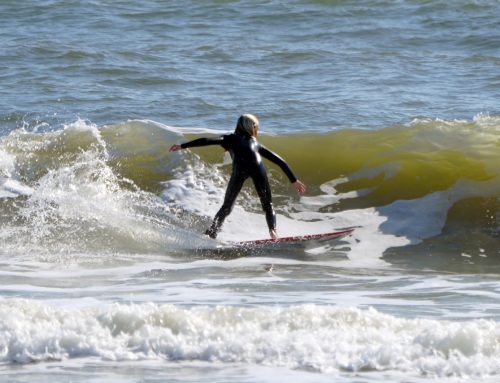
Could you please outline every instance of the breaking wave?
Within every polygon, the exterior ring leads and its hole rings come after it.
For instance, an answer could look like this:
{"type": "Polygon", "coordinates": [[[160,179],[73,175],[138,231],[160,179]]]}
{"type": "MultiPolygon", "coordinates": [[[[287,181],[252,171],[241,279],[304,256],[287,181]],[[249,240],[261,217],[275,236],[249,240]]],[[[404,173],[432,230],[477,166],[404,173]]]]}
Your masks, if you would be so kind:
{"type": "MultiPolygon", "coordinates": [[[[225,132],[202,129],[170,127],[150,121],[134,121],[101,127],[79,120],[60,129],[41,131],[18,128],[0,139],[0,206],[2,226],[0,236],[6,252],[29,249],[74,251],[83,249],[100,251],[157,252],[198,245],[209,246],[200,234],[221,202],[230,168],[221,148],[213,147],[170,154],[169,145],[203,135],[218,135],[225,132]]],[[[271,163],[269,167],[280,234],[303,234],[351,226],[359,227],[351,241],[350,258],[379,258],[390,248],[432,246],[443,253],[455,251],[453,244],[460,243],[467,253],[485,256],[498,255],[500,196],[499,162],[500,118],[478,115],[473,121],[444,121],[432,119],[418,119],[408,124],[372,131],[348,129],[326,133],[286,134],[264,134],[259,138],[263,143],[284,157],[309,188],[308,194],[300,198],[294,194],[285,177],[271,163]]],[[[255,238],[266,234],[258,202],[251,187],[246,187],[238,201],[238,207],[221,235],[222,239],[255,238]]]]}

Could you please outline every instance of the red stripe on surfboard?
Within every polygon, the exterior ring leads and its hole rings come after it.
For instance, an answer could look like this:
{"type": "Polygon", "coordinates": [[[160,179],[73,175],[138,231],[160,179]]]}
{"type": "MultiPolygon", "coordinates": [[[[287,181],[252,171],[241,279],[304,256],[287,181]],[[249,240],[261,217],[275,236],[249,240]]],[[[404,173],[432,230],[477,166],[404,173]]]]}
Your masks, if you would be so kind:
{"type": "Polygon", "coordinates": [[[348,229],[346,230],[326,233],[314,234],[300,236],[296,236],[282,237],[275,239],[266,239],[247,241],[238,242],[238,244],[243,245],[251,245],[274,244],[290,242],[298,242],[317,239],[323,239],[340,237],[352,233],[355,229],[348,229]]]}

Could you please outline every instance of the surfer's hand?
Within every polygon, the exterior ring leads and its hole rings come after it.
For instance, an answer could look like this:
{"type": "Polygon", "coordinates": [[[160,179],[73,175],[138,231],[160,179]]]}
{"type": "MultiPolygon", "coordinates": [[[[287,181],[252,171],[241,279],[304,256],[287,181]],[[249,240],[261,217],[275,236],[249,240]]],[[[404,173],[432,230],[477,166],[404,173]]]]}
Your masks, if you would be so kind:
{"type": "Polygon", "coordinates": [[[178,151],[182,149],[181,145],[177,144],[174,144],[174,146],[173,144],[169,150],[169,152],[173,152],[178,151]]]}
{"type": "Polygon", "coordinates": [[[299,180],[297,180],[292,184],[295,189],[301,194],[303,194],[306,190],[306,185],[299,180]]]}

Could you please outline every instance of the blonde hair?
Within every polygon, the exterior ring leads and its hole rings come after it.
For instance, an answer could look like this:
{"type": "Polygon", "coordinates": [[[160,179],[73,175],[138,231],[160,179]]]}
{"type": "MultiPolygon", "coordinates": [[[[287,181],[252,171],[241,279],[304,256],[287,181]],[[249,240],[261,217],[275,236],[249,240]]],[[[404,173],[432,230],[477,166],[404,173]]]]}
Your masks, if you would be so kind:
{"type": "Polygon", "coordinates": [[[249,114],[244,114],[239,117],[236,127],[235,133],[245,136],[256,137],[258,133],[259,126],[259,122],[256,116],[249,114]]]}

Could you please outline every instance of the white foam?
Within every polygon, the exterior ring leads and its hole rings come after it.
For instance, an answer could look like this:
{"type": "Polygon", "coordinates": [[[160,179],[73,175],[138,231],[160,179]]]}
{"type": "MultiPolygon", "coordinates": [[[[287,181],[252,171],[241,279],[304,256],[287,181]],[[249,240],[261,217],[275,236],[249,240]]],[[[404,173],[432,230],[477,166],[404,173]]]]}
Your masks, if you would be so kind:
{"type": "Polygon", "coordinates": [[[151,303],[136,305],[114,304],[92,308],[88,306],[65,308],[31,300],[13,299],[0,299],[0,360],[5,363],[23,363],[80,358],[97,358],[104,361],[166,360],[242,363],[310,370],[333,373],[341,371],[399,371],[416,376],[439,377],[482,377],[500,373],[499,323],[487,320],[475,320],[456,322],[434,320],[404,319],[381,313],[373,309],[339,308],[309,304],[286,307],[254,307],[248,308],[229,306],[183,308],[175,305],[158,305],[151,303]]]}
{"type": "Polygon", "coordinates": [[[3,150],[0,149],[0,176],[10,177],[15,167],[14,157],[9,154],[3,150]]]}
{"type": "Polygon", "coordinates": [[[32,188],[17,181],[9,178],[4,177],[0,177],[0,198],[4,198],[15,197],[25,195],[29,195],[33,193],[33,189],[32,188]]]}
{"type": "MultiPolygon", "coordinates": [[[[383,267],[387,264],[380,259],[385,250],[392,246],[403,246],[409,244],[411,240],[403,237],[399,237],[397,233],[383,232],[379,229],[389,218],[374,208],[347,211],[336,213],[324,213],[316,211],[323,205],[331,203],[332,199],[339,200],[356,197],[352,193],[344,194],[336,193],[335,186],[346,180],[333,180],[321,186],[323,194],[316,196],[301,197],[298,202],[295,198],[288,203],[303,211],[287,215],[277,214],[278,235],[283,236],[303,235],[334,231],[346,227],[358,227],[352,236],[346,240],[349,244],[348,256],[350,261],[343,266],[383,267]]],[[[199,161],[189,162],[190,160],[184,157],[188,165],[180,167],[173,180],[166,182],[163,198],[176,206],[203,216],[213,217],[221,206],[225,190],[225,181],[215,166],[209,170],[199,161]],[[211,177],[206,176],[210,171],[211,177]]],[[[246,211],[241,205],[241,196],[231,214],[227,219],[218,238],[223,241],[236,241],[261,239],[269,236],[263,213],[246,211]]],[[[331,248],[319,249],[318,253],[329,252],[331,248]]]]}
{"type": "Polygon", "coordinates": [[[310,199],[315,198],[315,210],[319,210],[322,201],[330,203],[330,197],[339,201],[345,198],[351,198],[350,193],[345,197],[334,190],[322,190],[336,195],[327,194],[308,198],[302,208],[303,212],[291,215],[298,220],[315,221],[319,222],[318,228],[326,226],[332,228],[332,222],[346,226],[362,226],[357,228],[349,241],[351,248],[349,252],[349,258],[359,264],[382,265],[375,259],[382,257],[387,248],[417,244],[426,239],[440,234],[445,226],[448,212],[455,203],[466,198],[497,196],[500,192],[500,180],[493,179],[487,182],[478,183],[473,181],[461,180],[447,190],[432,193],[417,199],[407,200],[398,200],[388,205],[382,207],[350,210],[337,213],[323,213],[307,210],[311,208],[310,199]]]}
{"type": "Polygon", "coordinates": [[[0,149],[0,198],[4,198],[15,197],[23,195],[29,195],[33,192],[32,188],[15,179],[15,158],[11,155],[5,151],[0,149]]]}
{"type": "MultiPolygon", "coordinates": [[[[331,203],[331,193],[335,193],[335,186],[343,180],[335,180],[322,185],[323,195],[318,196],[302,197],[299,203],[296,199],[291,200],[289,204],[304,211],[287,215],[277,214],[278,235],[283,236],[303,235],[334,231],[345,227],[360,226],[348,240],[350,249],[348,255],[351,261],[350,266],[380,267],[386,265],[380,258],[384,251],[391,246],[402,246],[410,243],[407,239],[399,238],[395,235],[380,233],[379,228],[387,219],[374,209],[354,210],[337,213],[325,213],[317,212],[322,203],[331,203]],[[317,209],[311,209],[311,205],[315,205],[317,209]]],[[[189,158],[183,157],[187,164],[180,167],[173,180],[166,182],[162,196],[166,201],[191,212],[212,218],[221,206],[225,192],[226,182],[215,165],[209,170],[195,155],[192,163],[189,158]],[[207,178],[207,172],[212,175],[207,178]]],[[[241,205],[241,196],[231,214],[227,219],[218,238],[223,241],[230,241],[252,240],[268,238],[269,234],[263,213],[246,211],[241,205]]],[[[332,197],[339,200],[354,197],[350,195],[337,194],[332,197]]],[[[332,250],[327,247],[326,251],[332,250]]]]}
{"type": "Polygon", "coordinates": [[[488,182],[477,183],[473,181],[460,180],[448,190],[432,193],[418,199],[410,200],[399,200],[387,206],[378,209],[381,215],[387,216],[388,220],[381,226],[381,230],[392,233],[399,236],[406,236],[411,243],[419,243],[422,239],[431,237],[440,233],[445,224],[448,211],[455,203],[466,198],[479,197],[489,197],[498,195],[500,191],[500,180],[494,179],[488,182]]]}
{"type": "Polygon", "coordinates": [[[358,197],[364,193],[363,191],[353,191],[345,193],[338,193],[336,189],[337,185],[348,181],[348,178],[343,177],[325,183],[320,186],[320,190],[324,193],[319,195],[313,196],[302,196],[299,202],[303,205],[302,209],[306,208],[307,209],[317,211],[322,207],[334,204],[339,202],[345,199],[350,199],[358,197]]]}

